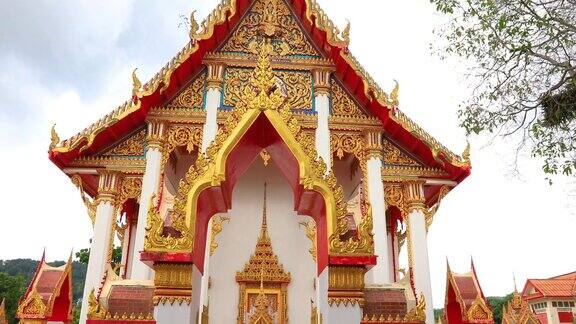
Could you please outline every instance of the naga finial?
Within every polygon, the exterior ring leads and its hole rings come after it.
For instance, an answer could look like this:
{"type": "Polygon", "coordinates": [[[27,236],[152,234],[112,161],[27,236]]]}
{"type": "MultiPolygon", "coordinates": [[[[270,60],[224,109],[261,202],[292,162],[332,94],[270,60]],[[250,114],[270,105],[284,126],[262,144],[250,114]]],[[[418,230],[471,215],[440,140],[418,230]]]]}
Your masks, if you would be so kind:
{"type": "Polygon", "coordinates": [[[200,27],[198,23],[195,18],[196,9],[190,14],[189,22],[190,24],[190,29],[189,33],[190,39],[195,39],[195,36],[198,34],[199,28],[200,27]]]}
{"type": "Polygon", "coordinates": [[[399,105],[399,84],[397,80],[394,80],[395,84],[395,86],[391,92],[390,95],[390,99],[393,106],[398,107],[399,105]]]}
{"type": "Polygon", "coordinates": [[[137,69],[138,68],[135,68],[132,73],[133,91],[132,89],[133,96],[137,96],[139,92],[142,87],[142,84],[138,77],[136,73],[137,69]]]}
{"type": "Polygon", "coordinates": [[[467,144],[462,154],[462,160],[466,163],[470,163],[470,151],[471,149],[470,144],[467,140],[467,144]]]}
{"type": "Polygon", "coordinates": [[[351,42],[350,41],[350,29],[351,25],[349,20],[347,20],[347,24],[343,31],[341,33],[341,38],[347,43],[351,42]]]}
{"type": "Polygon", "coordinates": [[[56,124],[54,124],[51,129],[51,141],[49,147],[49,151],[51,151],[57,146],[60,141],[59,135],[57,133],[55,128],[56,124]]]}

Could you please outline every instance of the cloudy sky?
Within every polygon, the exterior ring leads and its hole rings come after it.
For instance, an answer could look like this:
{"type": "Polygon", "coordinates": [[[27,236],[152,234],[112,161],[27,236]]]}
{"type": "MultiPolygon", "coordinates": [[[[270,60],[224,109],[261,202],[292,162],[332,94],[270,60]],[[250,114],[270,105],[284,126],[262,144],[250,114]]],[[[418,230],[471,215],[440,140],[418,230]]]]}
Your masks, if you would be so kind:
{"type": "MultiPolygon", "coordinates": [[[[88,247],[91,230],[89,219],[74,186],[47,158],[50,126],[55,122],[61,138],[69,137],[116,107],[129,97],[131,89],[131,70],[137,66],[142,80],[149,78],[187,42],[187,31],[179,25],[182,16],[197,8],[199,17],[204,17],[216,4],[217,0],[107,0],[97,1],[75,0],[26,0],[16,1],[0,0],[0,139],[1,151],[0,166],[3,182],[0,188],[0,259],[38,258],[46,246],[48,259],[64,259],[72,249],[88,247]]],[[[576,244],[576,222],[573,179],[555,178],[554,186],[549,186],[540,170],[540,162],[522,155],[514,172],[513,140],[484,138],[471,138],[473,169],[472,175],[447,197],[437,214],[429,235],[430,262],[435,306],[443,305],[445,284],[446,258],[455,271],[468,272],[470,256],[474,259],[486,295],[503,295],[513,290],[513,272],[521,289],[526,278],[546,277],[576,270],[573,248],[576,244]]],[[[440,61],[430,54],[430,43],[434,41],[433,29],[440,21],[427,0],[403,1],[356,0],[353,7],[345,0],[318,0],[337,25],[344,26],[346,19],[352,21],[351,49],[363,65],[384,88],[392,88],[394,78],[400,82],[401,109],[447,146],[460,153],[466,144],[465,134],[458,126],[456,111],[469,92],[464,72],[465,64],[454,61],[440,61]]]]}

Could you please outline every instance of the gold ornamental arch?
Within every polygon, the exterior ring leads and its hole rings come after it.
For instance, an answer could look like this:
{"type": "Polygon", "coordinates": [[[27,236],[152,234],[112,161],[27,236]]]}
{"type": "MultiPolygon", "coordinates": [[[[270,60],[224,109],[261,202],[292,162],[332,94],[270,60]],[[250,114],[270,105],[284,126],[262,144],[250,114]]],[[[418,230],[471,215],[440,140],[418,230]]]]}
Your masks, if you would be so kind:
{"type": "MultiPolygon", "coordinates": [[[[227,180],[227,163],[231,155],[254,125],[263,117],[272,127],[297,162],[298,168],[298,184],[303,191],[320,194],[325,204],[324,216],[326,224],[324,237],[329,242],[321,242],[320,232],[317,239],[317,245],[328,243],[328,253],[334,255],[373,255],[372,224],[372,215],[369,211],[358,228],[358,237],[342,241],[340,237],[348,231],[346,216],[347,211],[342,189],[337,183],[336,178],[332,172],[327,172],[326,164],[317,156],[313,139],[303,131],[289,108],[284,105],[286,98],[282,95],[278,86],[270,63],[271,45],[264,43],[258,59],[258,63],[250,80],[250,85],[246,86],[239,100],[204,155],[200,155],[180,183],[178,196],[175,201],[172,226],[183,234],[180,238],[162,236],[162,229],[158,226],[159,216],[151,207],[148,217],[148,223],[145,247],[146,251],[188,250],[194,248],[195,234],[199,233],[197,227],[199,204],[202,194],[208,190],[218,188],[227,180]]],[[[320,218],[314,217],[317,222],[320,218]]],[[[207,217],[212,217],[214,212],[207,217]]]]}

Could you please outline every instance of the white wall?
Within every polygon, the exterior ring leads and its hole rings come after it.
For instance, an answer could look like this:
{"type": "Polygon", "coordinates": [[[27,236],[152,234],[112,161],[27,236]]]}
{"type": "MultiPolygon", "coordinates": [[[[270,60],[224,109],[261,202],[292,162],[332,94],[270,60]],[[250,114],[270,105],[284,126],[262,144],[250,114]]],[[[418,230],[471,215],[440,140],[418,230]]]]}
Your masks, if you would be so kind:
{"type": "Polygon", "coordinates": [[[236,271],[241,271],[253,252],[257,241],[261,224],[264,182],[268,182],[268,228],[274,250],[285,270],[291,273],[291,282],[288,287],[288,318],[290,323],[306,323],[310,321],[310,301],[315,296],[313,284],[316,273],[316,265],[308,251],[311,245],[302,228],[297,224],[302,221],[312,219],[306,216],[298,216],[293,210],[293,192],[272,161],[265,168],[259,157],[237,183],[232,198],[232,208],[227,215],[231,218],[230,223],[225,223],[222,232],[216,237],[219,247],[210,260],[211,287],[209,293],[210,323],[235,323],[238,307],[239,287],[235,279],[236,271]]]}

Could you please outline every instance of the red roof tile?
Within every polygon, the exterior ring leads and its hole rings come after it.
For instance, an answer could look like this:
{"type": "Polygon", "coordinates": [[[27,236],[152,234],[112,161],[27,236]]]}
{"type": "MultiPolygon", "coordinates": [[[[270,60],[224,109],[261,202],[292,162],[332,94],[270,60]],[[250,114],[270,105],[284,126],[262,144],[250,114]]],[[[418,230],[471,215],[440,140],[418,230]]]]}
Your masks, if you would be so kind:
{"type": "Polygon", "coordinates": [[[543,297],[572,297],[576,295],[576,279],[569,280],[561,279],[529,279],[528,283],[532,284],[535,288],[537,290],[542,293],[543,297]]]}

